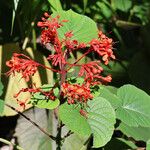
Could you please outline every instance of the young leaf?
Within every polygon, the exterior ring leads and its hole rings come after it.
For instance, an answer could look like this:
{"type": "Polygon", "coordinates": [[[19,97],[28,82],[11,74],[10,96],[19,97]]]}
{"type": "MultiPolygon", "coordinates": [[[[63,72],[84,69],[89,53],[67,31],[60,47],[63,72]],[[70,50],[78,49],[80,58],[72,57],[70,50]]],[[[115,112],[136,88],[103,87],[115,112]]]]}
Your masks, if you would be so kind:
{"type": "Polygon", "coordinates": [[[88,118],[87,120],[91,128],[94,139],[93,143],[93,147],[95,148],[104,146],[111,138],[112,135],[114,130],[115,118],[115,113],[110,103],[105,99],[101,97],[97,97],[92,100],[88,102],[88,106],[89,106],[87,109],[88,114],[88,118]]]}
{"type": "Polygon", "coordinates": [[[69,105],[66,103],[62,105],[59,108],[59,116],[62,121],[69,129],[77,134],[81,135],[82,136],[89,136],[91,134],[91,130],[89,125],[85,117],[82,116],[79,112],[80,109],[78,108],[74,105],[69,105]]]}
{"type": "Polygon", "coordinates": [[[150,107],[150,99],[149,95],[148,95],[143,91],[132,85],[125,85],[118,89],[117,95],[121,100],[122,101],[120,106],[117,109],[116,113],[118,118],[122,121],[130,126],[134,126],[136,127],[141,126],[146,127],[150,127],[150,107]]]}

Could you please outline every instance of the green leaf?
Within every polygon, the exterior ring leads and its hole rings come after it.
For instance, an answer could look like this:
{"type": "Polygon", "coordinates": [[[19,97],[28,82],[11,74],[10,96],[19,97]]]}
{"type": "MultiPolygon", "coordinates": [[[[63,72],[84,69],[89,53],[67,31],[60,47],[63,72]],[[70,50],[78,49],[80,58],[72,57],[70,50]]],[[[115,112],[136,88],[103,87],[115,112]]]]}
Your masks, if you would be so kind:
{"type": "Polygon", "coordinates": [[[69,105],[66,103],[64,104],[59,107],[59,116],[62,121],[69,129],[77,134],[81,135],[82,136],[89,136],[91,134],[91,130],[86,118],[82,116],[79,112],[80,109],[76,107],[78,106],[73,105],[69,105]]]}
{"type": "Polygon", "coordinates": [[[98,37],[97,33],[98,31],[96,23],[91,19],[90,18],[76,13],[71,10],[67,10],[69,11],[61,11],[58,13],[54,13],[53,16],[59,15],[61,20],[68,20],[68,22],[63,23],[64,27],[63,25],[62,27],[58,29],[59,37],[61,39],[65,38],[64,37],[64,34],[69,31],[73,31],[74,36],[70,39],[74,40],[78,40],[80,42],[88,42],[94,38],[96,38],[98,37]]]}
{"type": "Polygon", "coordinates": [[[131,8],[132,4],[132,0],[112,0],[113,7],[116,9],[126,12],[131,8]]]}
{"type": "Polygon", "coordinates": [[[4,86],[3,85],[1,81],[0,82],[0,97],[2,95],[4,86]]]}
{"type": "Polygon", "coordinates": [[[142,126],[137,127],[133,127],[126,125],[128,124],[122,123],[121,123],[117,129],[117,130],[121,130],[123,133],[129,137],[133,137],[135,140],[140,141],[145,141],[145,142],[149,140],[150,138],[150,127],[140,127],[142,126]]]}
{"type": "MultiPolygon", "coordinates": [[[[52,140],[44,134],[36,127],[33,125],[28,121],[24,118],[23,117],[19,117],[19,118],[17,121],[17,125],[15,131],[15,136],[16,136],[20,146],[24,148],[26,150],[43,150],[52,149],[52,140]]],[[[51,122],[52,117],[52,113],[50,112],[47,114],[46,110],[42,109],[34,108],[36,109],[31,109],[25,112],[24,114],[29,118],[35,122],[42,128],[46,130],[47,132],[51,134],[52,132],[52,120],[51,122]]]]}
{"type": "Polygon", "coordinates": [[[110,93],[110,89],[109,91],[106,85],[106,88],[105,86],[101,86],[100,88],[100,92],[99,90],[100,94],[98,95],[104,98],[109,101],[112,106],[114,109],[118,108],[121,103],[121,101],[116,95],[111,92],[110,93]]]}
{"type": "Polygon", "coordinates": [[[52,109],[57,108],[55,107],[59,106],[60,102],[59,99],[55,99],[54,101],[49,99],[47,99],[49,100],[45,99],[45,96],[40,94],[41,93],[35,93],[33,96],[33,97],[30,101],[31,104],[39,108],[52,109]]]}
{"type": "MultiPolygon", "coordinates": [[[[72,134],[68,137],[66,138],[62,146],[62,150],[87,150],[87,145],[84,145],[84,144],[87,139],[87,138],[82,137],[77,134],[73,133],[75,134],[72,134]]],[[[67,128],[65,127],[64,126],[62,132],[63,136],[67,134],[65,133],[68,133],[69,130],[65,129],[67,128]]]]}
{"type": "Polygon", "coordinates": [[[53,12],[62,10],[62,6],[60,0],[48,0],[49,4],[50,3],[52,11],[53,12]]]}
{"type": "Polygon", "coordinates": [[[0,116],[4,115],[3,114],[4,108],[4,101],[0,99],[0,116]]]}
{"type": "Polygon", "coordinates": [[[146,144],[146,150],[150,150],[150,139],[149,139],[146,144]]]}
{"type": "Polygon", "coordinates": [[[141,126],[146,127],[150,127],[150,107],[150,99],[149,95],[148,95],[143,91],[132,85],[125,85],[118,89],[117,95],[121,100],[122,102],[120,106],[116,111],[117,117],[118,118],[122,121],[130,126],[134,126],[136,127],[141,126]]]}
{"type": "Polygon", "coordinates": [[[101,97],[97,97],[92,100],[88,102],[88,106],[89,106],[87,109],[88,114],[88,118],[87,120],[92,130],[93,135],[94,139],[93,143],[93,147],[98,148],[96,147],[101,147],[103,146],[110,140],[114,130],[115,118],[115,113],[110,103],[105,99],[101,97]]]}
{"type": "Polygon", "coordinates": [[[112,12],[110,8],[103,2],[97,2],[97,4],[99,7],[99,8],[104,16],[104,17],[108,19],[112,16],[112,12]]]}

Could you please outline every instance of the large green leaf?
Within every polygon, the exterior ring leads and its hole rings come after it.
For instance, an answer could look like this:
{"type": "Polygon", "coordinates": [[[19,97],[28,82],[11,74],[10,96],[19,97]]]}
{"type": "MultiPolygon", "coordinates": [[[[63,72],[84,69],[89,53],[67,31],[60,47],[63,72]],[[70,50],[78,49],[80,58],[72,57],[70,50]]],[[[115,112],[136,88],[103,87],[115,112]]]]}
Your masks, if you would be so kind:
{"type": "MultiPolygon", "coordinates": [[[[17,122],[17,126],[15,130],[15,137],[16,135],[20,146],[24,148],[26,150],[45,150],[52,149],[52,140],[40,131],[37,127],[33,125],[28,121],[22,117],[20,117],[17,122]]],[[[38,125],[49,133],[52,133],[52,122],[50,121],[52,118],[52,113],[48,113],[50,114],[48,116],[46,110],[35,108],[37,109],[31,109],[25,112],[24,114],[38,124],[38,125]]]]}
{"type": "Polygon", "coordinates": [[[125,85],[118,89],[117,96],[121,99],[122,103],[116,111],[117,117],[118,118],[122,121],[130,126],[134,126],[136,127],[141,126],[146,127],[150,127],[150,107],[150,99],[149,95],[148,95],[143,91],[132,85],[125,85]]]}
{"type": "Polygon", "coordinates": [[[146,150],[150,150],[150,139],[149,139],[146,144],[146,150]]]}
{"type": "Polygon", "coordinates": [[[135,140],[139,141],[139,140],[147,142],[145,141],[148,141],[150,138],[150,128],[148,127],[133,127],[126,125],[128,124],[121,123],[117,129],[122,131],[123,133],[129,137],[133,137],[135,140]]]}
{"type": "Polygon", "coordinates": [[[81,135],[82,136],[89,136],[91,134],[91,130],[86,118],[82,116],[79,112],[80,109],[76,107],[78,106],[73,105],[69,105],[66,103],[62,105],[59,108],[59,116],[62,121],[68,128],[69,129],[76,133],[77,134],[81,135]]]}
{"type": "Polygon", "coordinates": [[[115,94],[110,91],[115,89],[112,89],[114,88],[109,89],[110,87],[101,86],[100,89],[99,93],[101,93],[98,95],[104,98],[109,101],[111,105],[112,105],[114,109],[118,108],[121,103],[121,101],[115,94]]]}
{"type": "Polygon", "coordinates": [[[63,22],[64,26],[58,29],[59,36],[62,40],[64,38],[64,34],[69,31],[73,31],[74,36],[70,39],[74,39],[79,41],[80,42],[89,42],[91,39],[96,38],[97,38],[98,34],[97,36],[97,31],[98,31],[96,23],[91,19],[87,17],[76,13],[71,10],[67,10],[69,11],[59,11],[59,13],[55,13],[53,14],[54,16],[59,15],[61,20],[68,20],[68,22],[64,23],[63,22]]]}
{"type": "Polygon", "coordinates": [[[112,0],[112,4],[114,8],[125,12],[129,10],[131,8],[132,4],[132,0],[112,0]]]}
{"type": "MultiPolygon", "coordinates": [[[[75,134],[72,134],[68,137],[66,138],[62,146],[62,150],[87,150],[87,145],[84,145],[84,144],[87,139],[87,138],[82,137],[77,134],[73,133],[75,134]]],[[[62,132],[63,136],[66,135],[66,134],[68,131],[65,126],[64,128],[63,126],[62,132]]]]}
{"type": "Polygon", "coordinates": [[[97,97],[92,100],[88,102],[88,106],[89,106],[87,109],[88,114],[88,118],[87,120],[92,130],[92,132],[94,139],[93,143],[93,147],[101,147],[103,146],[110,140],[114,130],[115,118],[115,113],[110,103],[105,99],[101,97],[97,97]]]}

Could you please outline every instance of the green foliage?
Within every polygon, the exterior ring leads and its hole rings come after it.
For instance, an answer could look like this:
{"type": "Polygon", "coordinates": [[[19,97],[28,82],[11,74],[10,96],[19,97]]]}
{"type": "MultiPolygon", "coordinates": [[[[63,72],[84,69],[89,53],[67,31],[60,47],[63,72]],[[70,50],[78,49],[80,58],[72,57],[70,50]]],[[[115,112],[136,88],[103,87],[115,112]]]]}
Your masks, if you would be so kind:
{"type": "Polygon", "coordinates": [[[101,86],[99,92],[99,96],[100,96],[108,100],[114,109],[116,109],[121,105],[121,101],[119,97],[118,97],[113,93],[106,87],[105,86],[101,86]]]}
{"type": "Polygon", "coordinates": [[[49,100],[45,99],[45,96],[41,96],[40,93],[37,93],[34,95],[35,97],[31,99],[30,103],[34,106],[38,107],[38,108],[53,109],[59,106],[60,103],[59,99],[55,99],[54,101],[49,99],[47,99],[49,100]],[[35,98],[36,97],[38,98],[35,98]]]}
{"type": "Polygon", "coordinates": [[[93,147],[101,147],[103,146],[110,140],[113,133],[115,121],[115,113],[112,107],[109,102],[105,99],[101,97],[97,97],[90,101],[88,103],[89,107],[87,108],[88,116],[87,122],[88,122],[91,128],[94,139],[93,143],[93,147]]]}
{"type": "Polygon", "coordinates": [[[80,114],[79,112],[80,108],[70,105],[67,104],[67,103],[60,106],[59,111],[59,116],[63,123],[71,130],[77,134],[84,136],[89,136],[92,132],[94,139],[93,147],[99,147],[103,146],[110,140],[114,129],[115,117],[115,113],[113,109],[108,101],[101,97],[98,97],[88,102],[89,109],[88,107],[87,110],[88,114],[87,119],[80,114]]]}
{"type": "Polygon", "coordinates": [[[112,0],[112,4],[114,8],[120,10],[124,12],[126,12],[131,8],[132,4],[132,0],[112,0]]]}
{"type": "Polygon", "coordinates": [[[64,34],[67,32],[72,31],[75,36],[74,36],[70,39],[78,40],[80,42],[88,42],[92,39],[97,37],[98,36],[97,33],[97,27],[95,22],[91,19],[85,16],[81,15],[80,15],[76,13],[71,10],[67,10],[69,11],[59,11],[59,13],[55,13],[53,14],[54,16],[59,15],[61,20],[63,20],[64,19],[69,21],[62,24],[66,24],[64,26],[58,29],[58,31],[60,39],[62,39],[64,38],[64,34]],[[80,26],[77,25],[80,23],[80,26]],[[89,34],[86,34],[87,33],[89,34]]]}
{"type": "Polygon", "coordinates": [[[48,84],[46,85],[44,85],[40,88],[45,92],[49,92],[49,91],[53,89],[54,92],[54,96],[56,96],[56,98],[57,99],[53,100],[48,97],[48,99],[46,96],[39,92],[35,93],[32,97],[29,103],[30,103],[34,106],[38,107],[38,108],[53,109],[59,106],[60,102],[58,98],[57,98],[59,93],[59,89],[58,88],[54,88],[54,89],[52,88],[54,87],[48,84]]]}
{"type": "Polygon", "coordinates": [[[59,108],[59,116],[63,123],[71,130],[77,134],[81,135],[82,136],[89,136],[91,134],[91,130],[89,124],[87,122],[86,118],[82,116],[81,116],[79,112],[80,108],[77,108],[79,107],[73,105],[69,105],[66,103],[62,105],[59,108]]]}
{"type": "Polygon", "coordinates": [[[126,124],[122,123],[121,123],[117,129],[122,131],[123,133],[129,137],[133,137],[135,140],[139,141],[143,141],[147,142],[150,138],[150,127],[140,127],[142,126],[136,127],[132,127],[126,124]]]}
{"type": "Polygon", "coordinates": [[[139,127],[137,126],[149,127],[150,125],[149,118],[150,120],[150,108],[149,110],[150,103],[150,99],[149,95],[148,95],[143,91],[139,89],[134,86],[130,85],[125,85],[120,88],[119,88],[117,92],[117,96],[121,99],[121,106],[118,107],[116,111],[117,118],[118,118],[122,121],[130,126],[132,126],[139,127]]]}
{"type": "Polygon", "coordinates": [[[148,140],[146,144],[146,150],[150,150],[150,140],[148,140]]]}
{"type": "MultiPolygon", "coordinates": [[[[141,1],[131,0],[100,0],[94,1],[84,0],[81,2],[73,0],[72,1],[66,0],[62,1],[58,0],[48,0],[44,1],[34,0],[20,0],[12,2],[2,0],[0,6],[0,17],[4,23],[0,25],[0,43],[19,41],[21,45],[25,38],[29,39],[27,43],[31,45],[30,41],[38,42],[38,34],[36,26],[37,21],[41,19],[38,17],[46,11],[55,13],[52,15],[60,15],[61,19],[68,19],[69,21],[63,24],[68,25],[59,29],[59,35],[62,39],[67,31],[72,31],[76,35],[71,38],[81,41],[79,42],[87,42],[93,38],[97,37],[97,24],[104,32],[108,33],[112,30],[112,33],[108,35],[113,37],[115,45],[113,46],[118,50],[115,50],[117,61],[111,63],[105,68],[103,74],[107,75],[112,74],[113,82],[110,84],[115,87],[120,87],[119,89],[102,86],[97,89],[93,88],[91,89],[95,98],[88,102],[88,118],[83,117],[79,112],[80,107],[66,104],[61,105],[59,109],[59,117],[72,131],[83,136],[88,136],[92,133],[94,138],[93,141],[94,147],[98,147],[105,146],[102,148],[107,150],[126,149],[134,149],[138,148],[130,141],[120,138],[112,138],[110,142],[106,144],[110,139],[114,130],[115,116],[114,109],[117,117],[122,123],[118,125],[117,130],[121,130],[127,137],[131,137],[136,140],[141,140],[148,143],[146,149],[150,149],[149,143],[150,121],[150,98],[144,91],[150,93],[149,64],[150,49],[149,42],[149,28],[144,28],[144,25],[149,25],[150,3],[148,0],[141,1]],[[141,89],[139,89],[131,85],[123,85],[129,83],[135,85],[141,89]],[[74,12],[78,12],[89,16],[89,18],[74,12]],[[145,34],[141,37],[142,30],[145,30],[145,34]],[[37,33],[33,36],[33,31],[37,33]],[[64,9],[68,10],[65,13],[64,9]],[[11,31],[12,33],[10,38],[11,31]]],[[[29,130],[33,126],[26,125],[26,121],[19,121],[22,119],[19,119],[16,131],[19,142],[26,149],[44,150],[51,146],[51,141],[33,129],[29,130]],[[19,130],[20,127],[24,127],[23,129],[19,130]]],[[[33,95],[31,102],[34,106],[41,108],[53,109],[60,105],[59,99],[52,101],[40,93],[38,93],[33,95]]],[[[6,86],[4,96],[7,90],[7,102],[8,102],[15,106],[11,96],[8,94],[23,85],[21,81],[18,85],[15,80],[10,79],[8,89],[6,86]]],[[[50,127],[53,125],[48,123],[47,117],[45,112],[38,116],[38,112],[32,116],[39,119],[35,120],[44,128],[50,127]]],[[[81,148],[83,144],[83,139],[76,136],[72,140],[68,141],[68,149],[72,149],[75,144],[75,139],[77,139],[78,146],[81,148]]],[[[72,77],[72,78],[68,79],[68,82],[82,84],[85,79],[72,77]]],[[[0,114],[3,114],[4,105],[4,101],[0,99],[0,114]]],[[[48,85],[43,86],[44,91],[48,91],[54,86],[48,85]]],[[[54,88],[54,94],[57,98],[59,95],[59,88],[54,88]]],[[[1,63],[2,73],[7,72],[4,68],[4,63],[1,63]]],[[[0,96],[3,91],[3,87],[0,81],[0,96]]],[[[40,54],[35,59],[40,56],[46,55],[42,49],[40,54]]],[[[77,72],[76,70],[70,70],[71,74],[77,72]]],[[[90,58],[95,59],[95,55],[90,56],[90,58]]],[[[5,114],[13,114],[12,112],[6,113],[5,114]]],[[[3,49],[3,54],[7,52],[3,49]]],[[[18,76],[17,81],[21,79],[18,76]]]]}
{"type": "Polygon", "coordinates": [[[53,12],[62,10],[62,8],[60,0],[48,0],[49,4],[50,3],[52,11],[53,12]]]}

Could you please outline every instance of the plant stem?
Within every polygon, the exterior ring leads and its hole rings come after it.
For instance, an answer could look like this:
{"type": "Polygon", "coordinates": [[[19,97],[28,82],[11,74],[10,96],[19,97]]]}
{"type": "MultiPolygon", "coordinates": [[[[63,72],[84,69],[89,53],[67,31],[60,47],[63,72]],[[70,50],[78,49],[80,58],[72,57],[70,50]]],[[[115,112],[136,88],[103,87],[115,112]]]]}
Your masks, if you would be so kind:
{"type": "Polygon", "coordinates": [[[61,150],[62,143],[62,139],[61,135],[62,127],[64,126],[61,121],[60,124],[58,122],[58,126],[57,130],[58,132],[57,131],[56,142],[57,146],[56,150],[61,150]]]}
{"type": "Polygon", "coordinates": [[[5,105],[15,111],[20,115],[23,117],[35,126],[42,132],[50,138],[55,141],[57,139],[55,137],[50,134],[46,131],[33,121],[25,115],[13,107],[8,104],[5,104],[5,105]]]}
{"type": "Polygon", "coordinates": [[[77,63],[88,54],[91,52],[91,49],[90,49],[86,52],[78,59],[67,69],[67,72],[77,63]]]}

